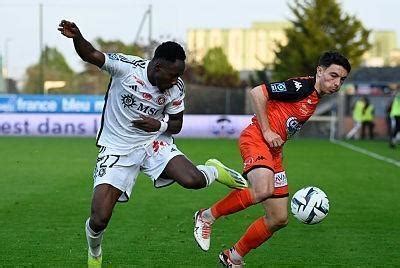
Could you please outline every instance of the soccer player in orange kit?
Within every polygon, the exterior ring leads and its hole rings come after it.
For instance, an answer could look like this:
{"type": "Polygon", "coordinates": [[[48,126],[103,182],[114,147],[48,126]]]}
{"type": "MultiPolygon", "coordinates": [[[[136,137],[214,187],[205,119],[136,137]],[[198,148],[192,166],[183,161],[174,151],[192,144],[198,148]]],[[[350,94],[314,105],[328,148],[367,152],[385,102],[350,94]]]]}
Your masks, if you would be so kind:
{"type": "Polygon", "coordinates": [[[220,263],[227,267],[242,267],[244,256],[265,242],[277,231],[288,224],[288,214],[287,209],[289,197],[287,178],[282,163],[282,151],[285,141],[298,131],[301,127],[313,114],[321,97],[326,94],[332,94],[339,90],[351,69],[350,63],[344,56],[337,52],[330,51],[324,53],[319,60],[315,76],[294,78],[289,79],[283,82],[279,82],[257,86],[250,91],[252,104],[255,114],[250,125],[244,129],[239,138],[239,144],[244,166],[243,173],[250,183],[249,188],[234,190],[222,199],[207,209],[201,209],[195,213],[195,222],[194,235],[197,243],[205,251],[209,250],[210,243],[211,227],[215,220],[223,216],[235,213],[255,204],[261,203],[265,210],[265,215],[253,222],[236,244],[220,253],[219,258],[220,263]]]}

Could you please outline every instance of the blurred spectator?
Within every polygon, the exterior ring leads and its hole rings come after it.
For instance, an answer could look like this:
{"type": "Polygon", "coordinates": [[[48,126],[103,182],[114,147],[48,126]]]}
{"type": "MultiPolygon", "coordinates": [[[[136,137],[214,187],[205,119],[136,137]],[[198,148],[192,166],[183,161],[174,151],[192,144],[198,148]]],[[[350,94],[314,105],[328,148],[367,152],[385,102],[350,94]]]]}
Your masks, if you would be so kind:
{"type": "Polygon", "coordinates": [[[400,133],[400,88],[398,88],[393,100],[391,107],[390,114],[393,123],[392,126],[392,130],[390,138],[389,144],[391,148],[395,148],[396,140],[396,136],[399,131],[400,133]]]}
{"type": "Polygon", "coordinates": [[[365,104],[365,99],[364,97],[357,100],[354,105],[353,112],[353,117],[354,125],[352,129],[350,130],[346,136],[346,139],[357,138],[359,137],[359,131],[362,125],[362,115],[365,104]]]}
{"type": "Polygon", "coordinates": [[[364,100],[364,107],[362,111],[361,120],[362,124],[361,131],[361,139],[367,138],[366,137],[366,133],[368,130],[369,138],[371,141],[374,137],[374,106],[370,103],[369,99],[365,97],[364,100]]]}
{"type": "Polygon", "coordinates": [[[387,131],[387,135],[389,138],[390,139],[392,131],[392,121],[390,115],[392,104],[393,99],[390,99],[387,104],[386,109],[386,121],[387,131]]]}

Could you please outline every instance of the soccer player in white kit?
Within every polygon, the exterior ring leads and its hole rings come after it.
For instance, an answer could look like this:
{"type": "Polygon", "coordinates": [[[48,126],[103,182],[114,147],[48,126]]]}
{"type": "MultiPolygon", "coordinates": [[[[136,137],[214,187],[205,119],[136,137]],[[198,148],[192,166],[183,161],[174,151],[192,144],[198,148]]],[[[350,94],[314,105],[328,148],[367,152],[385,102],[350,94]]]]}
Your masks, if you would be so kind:
{"type": "Polygon", "coordinates": [[[186,56],[182,47],[173,41],[166,42],[157,47],[152,60],[146,60],[139,57],[112,53],[103,53],[97,50],[83,37],[78,28],[73,22],[62,20],[58,29],[64,36],[73,39],[75,50],[83,60],[97,66],[111,75],[111,81],[105,97],[106,102],[103,110],[101,127],[97,136],[97,144],[100,148],[94,173],[94,189],[93,193],[90,218],[86,222],[85,228],[88,245],[88,267],[101,267],[102,257],[101,243],[104,231],[112,215],[112,211],[117,201],[123,202],[129,199],[138,174],[141,170],[152,179],[156,188],[168,185],[175,181],[185,188],[198,189],[208,186],[215,180],[234,188],[240,188],[247,187],[247,182],[240,174],[226,167],[215,159],[208,160],[205,165],[196,166],[174,145],[172,135],[180,132],[183,123],[184,99],[185,94],[183,80],[179,77],[184,73],[186,56]]]}

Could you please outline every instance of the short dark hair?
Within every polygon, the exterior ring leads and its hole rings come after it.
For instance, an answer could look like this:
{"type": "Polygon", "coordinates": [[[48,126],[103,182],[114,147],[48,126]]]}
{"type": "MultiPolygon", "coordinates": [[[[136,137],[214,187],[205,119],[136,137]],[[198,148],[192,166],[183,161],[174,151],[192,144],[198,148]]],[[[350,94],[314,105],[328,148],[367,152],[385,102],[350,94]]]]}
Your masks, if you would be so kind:
{"type": "Polygon", "coordinates": [[[326,51],[328,52],[324,52],[320,58],[318,64],[320,66],[328,67],[333,64],[339,65],[346,69],[348,73],[351,71],[351,66],[347,58],[340,53],[336,51],[326,51]]]}
{"type": "Polygon", "coordinates": [[[175,62],[176,60],[180,60],[185,61],[186,57],[185,51],[184,50],[181,45],[175,42],[171,41],[166,41],[168,42],[164,42],[156,48],[153,59],[163,59],[171,62],[175,62]]]}

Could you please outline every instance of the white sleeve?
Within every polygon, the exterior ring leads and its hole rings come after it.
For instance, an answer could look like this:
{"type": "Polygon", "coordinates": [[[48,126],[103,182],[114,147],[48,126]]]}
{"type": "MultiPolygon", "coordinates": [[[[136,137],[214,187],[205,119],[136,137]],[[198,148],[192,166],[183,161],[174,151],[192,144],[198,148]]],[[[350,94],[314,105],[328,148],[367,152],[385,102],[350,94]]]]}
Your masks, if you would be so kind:
{"type": "Polygon", "coordinates": [[[121,54],[113,53],[104,53],[105,55],[105,61],[101,69],[109,73],[111,76],[116,77],[121,77],[128,73],[130,71],[131,65],[123,61],[125,57],[121,54]]]}
{"type": "Polygon", "coordinates": [[[165,113],[168,114],[176,114],[181,112],[184,111],[185,107],[184,107],[185,87],[182,78],[178,78],[178,84],[174,86],[178,90],[174,91],[176,92],[173,97],[172,101],[167,104],[165,108],[165,113]]]}

